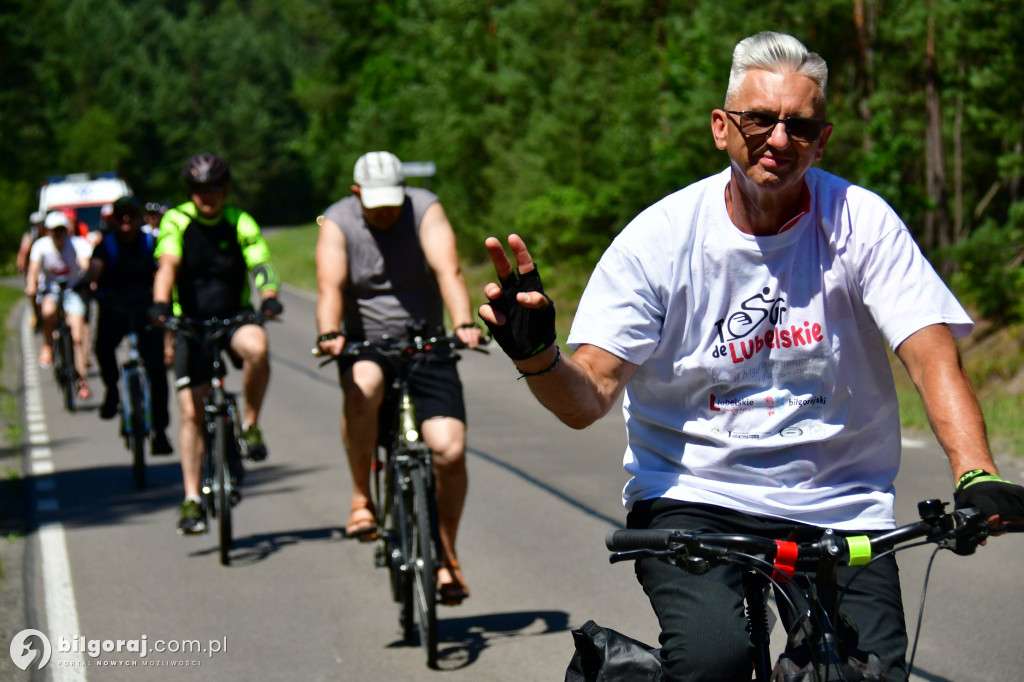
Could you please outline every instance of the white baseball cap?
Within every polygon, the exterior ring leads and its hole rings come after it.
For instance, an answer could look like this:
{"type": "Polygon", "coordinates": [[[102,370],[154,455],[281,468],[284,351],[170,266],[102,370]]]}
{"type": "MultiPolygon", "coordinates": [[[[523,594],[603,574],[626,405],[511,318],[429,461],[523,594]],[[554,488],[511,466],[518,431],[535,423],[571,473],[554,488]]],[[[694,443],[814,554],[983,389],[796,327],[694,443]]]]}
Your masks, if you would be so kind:
{"type": "Polygon", "coordinates": [[[354,181],[360,188],[360,197],[364,207],[370,209],[386,206],[402,206],[405,200],[404,173],[401,161],[394,154],[384,151],[366,153],[357,160],[354,170],[354,181]]]}
{"type": "Polygon", "coordinates": [[[52,230],[59,228],[70,228],[70,223],[67,216],[61,211],[55,210],[48,213],[45,220],[45,227],[52,230]]]}

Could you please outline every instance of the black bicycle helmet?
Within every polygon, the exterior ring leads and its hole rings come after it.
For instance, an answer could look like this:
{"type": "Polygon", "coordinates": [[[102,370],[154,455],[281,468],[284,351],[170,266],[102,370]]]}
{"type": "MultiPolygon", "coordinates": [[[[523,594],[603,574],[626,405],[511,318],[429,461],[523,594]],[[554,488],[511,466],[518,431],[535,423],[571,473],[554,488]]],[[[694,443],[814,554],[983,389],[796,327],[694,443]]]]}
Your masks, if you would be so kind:
{"type": "Polygon", "coordinates": [[[225,160],[211,153],[205,152],[191,157],[186,164],[182,172],[182,176],[187,186],[192,187],[206,185],[222,184],[230,181],[230,168],[225,160]]]}

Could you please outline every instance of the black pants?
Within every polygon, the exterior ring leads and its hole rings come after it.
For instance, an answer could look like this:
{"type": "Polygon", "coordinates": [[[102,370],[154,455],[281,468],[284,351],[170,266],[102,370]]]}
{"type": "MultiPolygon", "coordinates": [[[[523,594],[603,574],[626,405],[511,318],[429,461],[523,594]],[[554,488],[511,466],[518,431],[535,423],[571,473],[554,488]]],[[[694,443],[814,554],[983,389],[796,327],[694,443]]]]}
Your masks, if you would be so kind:
{"type": "MultiPolygon", "coordinates": [[[[716,567],[704,575],[693,575],[674,565],[658,559],[646,559],[636,562],[636,573],[659,619],[664,672],[668,681],[734,682],[750,680],[753,649],[746,631],[746,621],[743,609],[742,568],[733,566],[716,567]]],[[[876,653],[880,657],[889,682],[905,682],[907,638],[897,566],[894,557],[890,556],[873,563],[846,587],[856,568],[840,567],[837,580],[845,592],[840,609],[853,619],[859,631],[859,649],[876,653]]],[[[714,506],[687,504],[665,499],[637,502],[627,518],[629,528],[666,528],[752,534],[779,539],[813,539],[820,535],[822,529],[797,523],[749,515],[714,506]]]]}
{"type": "MultiPolygon", "coordinates": [[[[102,381],[108,394],[116,394],[118,390],[119,368],[116,356],[117,346],[130,330],[131,316],[113,307],[100,305],[95,344],[95,353],[102,381]]],[[[150,386],[153,426],[154,431],[165,431],[169,423],[167,371],[163,361],[163,330],[155,329],[139,333],[139,350],[149,378],[150,386]]],[[[141,312],[134,317],[144,325],[145,316],[141,312]]]]}

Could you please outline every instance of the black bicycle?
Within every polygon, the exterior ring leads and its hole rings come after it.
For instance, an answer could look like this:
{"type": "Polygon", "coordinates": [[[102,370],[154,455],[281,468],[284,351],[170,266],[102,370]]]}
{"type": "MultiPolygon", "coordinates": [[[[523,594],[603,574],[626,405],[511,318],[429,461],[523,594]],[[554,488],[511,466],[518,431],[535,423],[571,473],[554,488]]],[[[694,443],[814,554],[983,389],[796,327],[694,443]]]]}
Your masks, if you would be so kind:
{"type": "Polygon", "coordinates": [[[126,335],[127,353],[126,359],[121,366],[121,434],[124,439],[126,448],[132,453],[132,473],[134,482],[138,490],[144,489],[146,484],[145,459],[145,445],[152,431],[152,411],[150,381],[140,354],[139,341],[139,330],[140,318],[130,311],[128,331],[126,335]]]}
{"type": "Polygon", "coordinates": [[[70,290],[67,277],[61,277],[56,280],[59,290],[56,308],[56,324],[51,341],[52,345],[52,365],[57,384],[62,394],[65,409],[70,412],[74,412],[76,408],[75,399],[80,378],[76,369],[74,359],[74,343],[70,327],[67,322],[64,310],[64,300],[70,290]]]}
{"type": "Polygon", "coordinates": [[[201,491],[204,511],[217,519],[220,563],[225,566],[230,565],[230,551],[233,546],[232,523],[232,508],[241,498],[240,486],[244,473],[242,463],[245,447],[241,437],[241,428],[236,395],[225,388],[224,379],[228,371],[223,356],[229,349],[229,331],[245,324],[265,324],[265,314],[245,310],[231,318],[218,318],[203,320],[193,320],[186,318],[169,318],[164,326],[194,341],[204,355],[204,360],[211,368],[211,387],[204,398],[203,407],[205,430],[205,442],[201,491]]]}
{"type": "Polygon", "coordinates": [[[393,599],[399,604],[399,620],[404,640],[411,641],[417,630],[428,668],[437,668],[438,649],[437,616],[437,569],[439,565],[438,515],[432,453],[421,438],[420,426],[409,391],[409,378],[425,363],[438,360],[456,361],[459,356],[453,351],[467,348],[456,336],[428,336],[411,330],[408,342],[385,338],[379,341],[348,342],[339,356],[324,361],[321,366],[340,360],[371,356],[385,359],[394,368],[394,379],[387,392],[381,411],[380,432],[372,466],[373,476],[373,501],[377,519],[377,543],[375,551],[375,566],[388,568],[393,599]]]}
{"type": "MultiPolygon", "coordinates": [[[[746,569],[743,585],[750,640],[754,648],[753,679],[759,682],[871,682],[885,679],[878,657],[851,646],[854,637],[841,611],[842,591],[835,578],[838,566],[862,566],[896,551],[928,544],[963,555],[971,554],[990,534],[989,525],[980,511],[972,507],[946,513],[944,501],[928,500],[918,504],[920,520],[877,535],[845,537],[830,529],[824,530],[818,540],[803,542],[782,542],[758,536],[661,529],[611,530],[606,538],[611,563],[654,556],[674,563],[691,574],[703,574],[717,566],[732,564],[746,569]],[[773,586],[788,635],[786,648],[773,669],[770,661],[767,591],[773,586]]],[[[623,637],[635,655],[649,662],[654,654],[652,648],[623,637]]],[[[579,679],[579,655],[569,666],[566,679],[579,679]]],[[[999,532],[1024,532],[1024,523],[1005,526],[999,532]]]]}

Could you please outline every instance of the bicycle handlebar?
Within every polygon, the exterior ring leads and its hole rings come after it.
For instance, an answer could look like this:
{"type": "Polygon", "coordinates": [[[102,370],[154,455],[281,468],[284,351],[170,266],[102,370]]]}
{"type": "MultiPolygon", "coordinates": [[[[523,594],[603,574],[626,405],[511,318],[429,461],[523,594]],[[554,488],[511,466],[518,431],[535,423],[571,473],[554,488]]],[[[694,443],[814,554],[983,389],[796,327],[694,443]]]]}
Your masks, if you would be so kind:
{"type": "MultiPolygon", "coordinates": [[[[471,349],[455,335],[437,335],[428,337],[416,336],[407,341],[402,341],[388,337],[375,341],[366,340],[346,343],[339,355],[328,357],[320,363],[320,367],[343,359],[357,357],[371,353],[393,357],[410,356],[422,353],[438,353],[445,350],[472,350],[486,354],[490,351],[480,346],[471,349]]],[[[324,354],[319,347],[313,347],[310,353],[315,357],[324,357],[324,354]]],[[[489,337],[482,337],[481,346],[490,342],[489,337]]]]}
{"type": "Polygon", "coordinates": [[[775,540],[759,536],[662,529],[616,529],[608,532],[605,545],[613,552],[610,563],[650,556],[676,558],[693,557],[695,567],[703,560],[716,564],[726,563],[745,554],[761,555],[770,563],[776,563],[781,555],[785,555],[785,561],[796,569],[813,568],[823,560],[835,561],[838,565],[863,565],[879,554],[894,549],[899,545],[921,538],[960,554],[971,554],[991,533],[1024,532],[1024,524],[1005,524],[993,532],[980,510],[970,507],[946,513],[943,509],[946,503],[934,499],[919,503],[921,520],[872,537],[862,535],[842,536],[832,529],[825,529],[818,540],[799,543],[775,540]]]}
{"type": "Polygon", "coordinates": [[[228,318],[195,319],[182,317],[170,317],[165,320],[162,326],[166,329],[177,332],[181,332],[194,341],[201,342],[203,332],[210,333],[207,338],[211,341],[217,339],[233,326],[240,324],[253,324],[262,325],[269,319],[264,313],[246,310],[228,318]]]}

